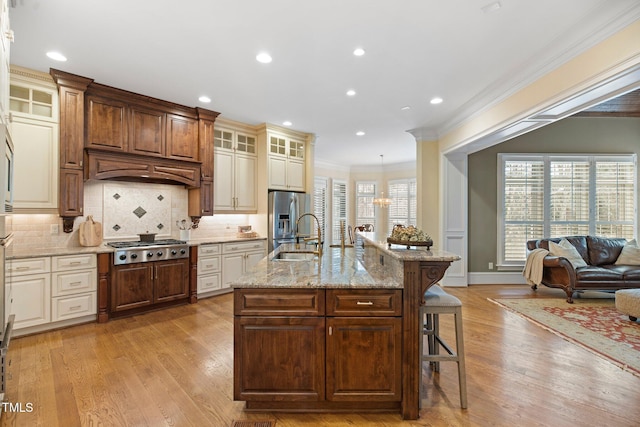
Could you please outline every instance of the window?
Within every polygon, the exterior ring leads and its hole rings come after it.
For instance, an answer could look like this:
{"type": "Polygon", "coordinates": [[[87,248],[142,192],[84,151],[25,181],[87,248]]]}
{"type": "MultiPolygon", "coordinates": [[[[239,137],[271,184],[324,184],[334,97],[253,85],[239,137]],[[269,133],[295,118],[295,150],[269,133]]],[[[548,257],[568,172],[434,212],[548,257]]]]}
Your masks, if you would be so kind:
{"type": "Polygon", "coordinates": [[[336,243],[340,241],[340,221],[344,220],[346,225],[347,217],[347,183],[343,181],[333,180],[332,203],[332,237],[331,242],[336,243]]]}
{"type": "Polygon", "coordinates": [[[328,184],[327,179],[316,177],[314,183],[313,206],[313,212],[318,219],[322,235],[325,241],[327,240],[326,235],[327,202],[328,184]]]}
{"type": "Polygon", "coordinates": [[[522,265],[526,258],[526,240],[573,235],[596,235],[606,237],[623,237],[630,239],[635,236],[636,224],[636,155],[606,156],[566,156],[499,154],[500,173],[499,180],[500,197],[498,211],[500,222],[498,226],[498,265],[522,265]]]}
{"type": "Polygon", "coordinates": [[[401,224],[406,226],[411,225],[416,225],[417,216],[416,179],[404,179],[389,181],[388,185],[389,191],[389,196],[393,201],[388,208],[389,212],[388,221],[389,233],[395,224],[401,224]]]}
{"type": "Polygon", "coordinates": [[[376,183],[374,182],[356,181],[356,220],[355,225],[357,226],[365,224],[373,224],[375,229],[376,224],[375,221],[375,207],[372,200],[375,198],[376,190],[376,183]]]}

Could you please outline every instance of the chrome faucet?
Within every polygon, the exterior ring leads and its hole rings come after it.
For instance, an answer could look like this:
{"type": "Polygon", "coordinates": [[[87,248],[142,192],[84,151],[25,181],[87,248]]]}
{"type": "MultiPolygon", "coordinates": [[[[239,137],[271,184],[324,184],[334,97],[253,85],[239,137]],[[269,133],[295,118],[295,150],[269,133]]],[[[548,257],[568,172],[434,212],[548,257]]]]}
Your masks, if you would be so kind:
{"type": "Polygon", "coordinates": [[[323,243],[321,233],[321,229],[319,221],[316,215],[312,213],[304,213],[300,215],[296,221],[296,240],[297,244],[299,241],[298,235],[299,223],[302,218],[306,216],[312,216],[316,220],[317,226],[317,237],[304,238],[304,242],[317,239],[317,250],[313,252],[319,256],[317,257],[322,257],[322,249],[323,243]]]}

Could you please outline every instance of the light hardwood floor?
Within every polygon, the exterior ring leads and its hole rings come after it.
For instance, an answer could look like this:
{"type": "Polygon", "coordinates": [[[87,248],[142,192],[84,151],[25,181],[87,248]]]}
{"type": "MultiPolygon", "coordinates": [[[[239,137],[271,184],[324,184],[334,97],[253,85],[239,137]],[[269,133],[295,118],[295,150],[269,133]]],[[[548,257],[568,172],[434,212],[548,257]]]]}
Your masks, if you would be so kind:
{"type": "MultiPolygon", "coordinates": [[[[463,301],[469,409],[460,410],[455,363],[443,363],[439,375],[424,374],[426,393],[419,421],[403,421],[397,413],[366,414],[248,413],[243,411],[243,402],[234,402],[232,396],[233,356],[233,330],[232,299],[230,294],[202,300],[195,304],[113,321],[106,324],[89,324],[11,340],[11,362],[6,400],[14,405],[13,411],[2,414],[0,426],[229,426],[232,420],[276,420],[276,427],[318,426],[637,426],[640,418],[640,378],[488,301],[488,297],[563,297],[561,293],[545,288],[535,294],[526,286],[485,286],[447,289],[463,301]],[[23,412],[15,411],[19,403],[23,412]]],[[[451,329],[451,323],[443,318],[441,330],[451,329]]]]}

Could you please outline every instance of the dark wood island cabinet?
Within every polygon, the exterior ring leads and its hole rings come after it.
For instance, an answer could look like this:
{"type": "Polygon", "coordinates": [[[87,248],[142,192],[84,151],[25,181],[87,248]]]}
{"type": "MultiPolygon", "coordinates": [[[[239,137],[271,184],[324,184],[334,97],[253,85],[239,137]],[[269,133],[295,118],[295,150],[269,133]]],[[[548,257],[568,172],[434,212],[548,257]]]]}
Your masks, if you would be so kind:
{"type": "Polygon", "coordinates": [[[442,252],[388,249],[374,240],[359,236],[359,249],[329,248],[320,259],[305,261],[285,261],[273,259],[280,251],[295,251],[294,245],[282,246],[234,283],[234,399],[245,401],[247,411],[398,411],[406,419],[418,419],[420,368],[418,311],[425,290],[443,277],[445,270],[458,256],[442,252]]]}

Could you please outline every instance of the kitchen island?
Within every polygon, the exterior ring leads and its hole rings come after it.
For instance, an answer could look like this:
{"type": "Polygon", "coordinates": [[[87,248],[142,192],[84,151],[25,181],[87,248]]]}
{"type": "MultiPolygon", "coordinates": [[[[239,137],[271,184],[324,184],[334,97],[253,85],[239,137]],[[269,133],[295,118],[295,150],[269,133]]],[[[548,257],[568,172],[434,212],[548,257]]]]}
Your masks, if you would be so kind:
{"type": "Polygon", "coordinates": [[[246,401],[246,410],[268,411],[399,411],[405,419],[417,419],[419,415],[419,392],[421,373],[419,308],[425,291],[443,277],[451,262],[460,259],[457,255],[441,251],[392,246],[388,248],[386,242],[373,233],[358,233],[355,248],[326,248],[320,257],[296,245],[282,245],[232,284],[234,291],[234,400],[246,401]]]}

